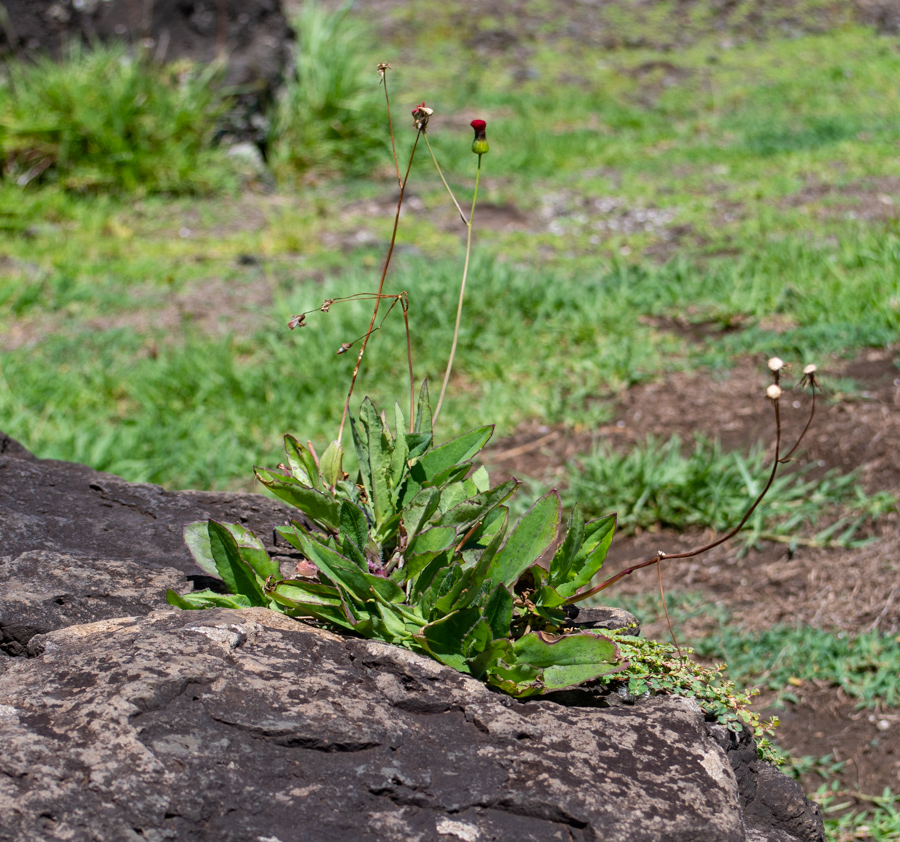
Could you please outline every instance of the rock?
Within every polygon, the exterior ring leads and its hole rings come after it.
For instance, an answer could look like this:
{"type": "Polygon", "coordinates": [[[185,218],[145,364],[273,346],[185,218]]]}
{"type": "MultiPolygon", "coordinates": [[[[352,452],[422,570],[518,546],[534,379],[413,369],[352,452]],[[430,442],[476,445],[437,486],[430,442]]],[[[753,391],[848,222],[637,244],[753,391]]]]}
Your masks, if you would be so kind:
{"type": "Polygon", "coordinates": [[[116,617],[142,615],[165,606],[165,589],[187,591],[193,581],[199,589],[216,583],[203,575],[184,544],[182,533],[186,523],[212,518],[227,522],[238,522],[257,533],[274,555],[289,563],[298,557],[282,540],[274,544],[274,527],[299,516],[297,511],[260,495],[205,492],[168,492],[155,485],[131,483],[77,464],[37,459],[16,442],[0,432],[0,582],[0,652],[14,656],[22,654],[32,636],[65,627],[116,617]]]}
{"type": "Polygon", "coordinates": [[[240,523],[258,534],[270,549],[291,555],[284,541],[274,542],[273,528],[298,516],[298,511],[261,495],[196,491],[169,492],[153,484],[135,483],[73,463],[37,459],[16,442],[0,432],[0,554],[13,557],[37,549],[95,558],[136,559],[141,563],[172,567],[192,575],[200,572],[183,542],[182,531],[187,523],[208,518],[240,523]]]}
{"type": "Polygon", "coordinates": [[[543,840],[798,842],[823,841],[821,818],[793,781],[757,759],[752,740],[706,722],[696,703],[671,696],[605,708],[569,706],[545,699],[517,701],[436,662],[383,643],[339,636],[262,609],[177,612],[164,605],[164,588],[184,586],[193,563],[179,542],[182,525],[208,513],[268,531],[293,511],[256,496],[166,492],[65,463],[38,460],[0,434],[0,522],[3,530],[0,603],[0,842],[119,840],[376,840],[543,840]]]}
{"type": "Polygon", "coordinates": [[[686,699],[657,698],[640,707],[616,709],[605,714],[538,701],[524,704],[490,691],[483,684],[413,653],[375,642],[342,638],[262,610],[166,611],[62,629],[31,640],[30,659],[19,659],[0,679],[0,740],[4,746],[0,784],[0,839],[197,838],[221,840],[294,839],[300,826],[308,839],[399,840],[448,838],[505,839],[703,840],[737,842],[746,838],[736,781],[725,753],[707,733],[701,712],[686,699]]]}

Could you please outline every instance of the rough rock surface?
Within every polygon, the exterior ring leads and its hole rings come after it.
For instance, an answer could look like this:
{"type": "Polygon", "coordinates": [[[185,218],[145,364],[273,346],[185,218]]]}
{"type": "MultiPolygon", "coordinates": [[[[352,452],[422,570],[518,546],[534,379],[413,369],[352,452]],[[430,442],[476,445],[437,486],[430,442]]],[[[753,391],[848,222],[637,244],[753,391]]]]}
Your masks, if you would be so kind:
{"type": "Polygon", "coordinates": [[[258,496],[163,492],[68,464],[40,461],[0,435],[0,618],[5,634],[0,693],[0,842],[35,840],[193,840],[287,842],[294,840],[582,840],[645,842],[801,842],[823,840],[821,817],[794,782],[758,760],[751,740],[706,722],[697,707],[685,699],[663,698],[603,708],[567,706],[549,700],[518,702],[431,660],[376,642],[340,637],[263,610],[183,612],[162,608],[164,587],[184,585],[188,561],[180,545],[181,526],[208,511],[224,518],[242,511],[249,526],[269,528],[290,512],[258,496]]]}
{"type": "Polygon", "coordinates": [[[63,627],[116,617],[142,615],[165,606],[165,589],[190,590],[191,580],[200,588],[213,584],[197,567],[184,544],[182,533],[186,523],[210,518],[239,523],[254,531],[288,565],[294,552],[282,542],[274,546],[274,525],[288,523],[297,511],[260,495],[204,492],[168,492],[155,485],[130,483],[79,464],[37,459],[16,442],[0,432],[0,584],[0,671],[4,664],[3,655],[20,656],[31,637],[63,627]]]}

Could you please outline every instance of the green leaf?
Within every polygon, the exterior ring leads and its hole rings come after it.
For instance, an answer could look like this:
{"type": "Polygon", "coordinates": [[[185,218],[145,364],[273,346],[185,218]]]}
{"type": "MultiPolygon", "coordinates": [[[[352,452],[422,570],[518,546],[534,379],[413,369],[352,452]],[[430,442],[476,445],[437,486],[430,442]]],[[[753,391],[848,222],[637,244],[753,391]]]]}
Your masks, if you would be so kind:
{"type": "Polygon", "coordinates": [[[531,632],[513,642],[513,648],[517,661],[543,670],[541,678],[545,690],[561,689],[593,680],[617,668],[619,660],[618,648],[612,640],[589,632],[553,637],[540,632],[531,632]]]}
{"type": "Polygon", "coordinates": [[[486,547],[481,553],[480,557],[474,566],[470,580],[470,587],[479,588],[488,578],[491,573],[493,564],[506,533],[508,511],[505,506],[500,508],[502,520],[499,527],[486,547]]]}
{"type": "Polygon", "coordinates": [[[341,600],[335,587],[315,582],[308,582],[301,580],[286,580],[279,583],[271,593],[276,594],[297,603],[301,603],[317,605],[329,605],[335,607],[341,607],[341,600]]]}
{"type": "Polygon", "coordinates": [[[549,581],[553,586],[569,582],[572,565],[584,541],[584,517],[580,506],[576,504],[570,515],[567,525],[565,539],[560,545],[550,564],[550,574],[549,581]]]}
{"type": "Polygon", "coordinates": [[[284,438],[286,454],[288,458],[288,463],[294,478],[304,485],[311,488],[320,489],[319,469],[311,453],[294,437],[287,434],[284,438]]]}
{"type": "Polygon", "coordinates": [[[308,601],[302,602],[295,601],[275,591],[272,595],[274,601],[293,614],[301,616],[310,616],[314,618],[351,631],[356,630],[357,622],[348,618],[346,606],[339,600],[337,606],[316,603],[308,601]]]}
{"type": "Polygon", "coordinates": [[[417,405],[416,418],[414,428],[414,433],[427,435],[429,439],[433,437],[432,414],[429,397],[428,383],[426,378],[422,384],[417,405]]]}
{"type": "Polygon", "coordinates": [[[330,580],[344,588],[358,600],[364,604],[371,596],[371,591],[375,590],[387,601],[401,603],[405,598],[405,593],[396,583],[389,579],[374,576],[361,570],[354,562],[321,543],[306,531],[301,529],[298,534],[304,552],[309,558],[330,580]]]}
{"type": "Polygon", "coordinates": [[[504,506],[499,506],[490,511],[477,526],[474,530],[469,533],[461,550],[465,555],[474,556],[476,559],[481,556],[481,550],[487,546],[493,539],[498,531],[505,528],[508,509],[504,506]]]}
{"type": "Polygon", "coordinates": [[[557,591],[563,596],[570,597],[583,587],[587,585],[602,566],[614,535],[616,524],[616,515],[612,514],[588,523],[584,528],[584,542],[576,554],[568,573],[569,581],[556,586],[557,591]]]}
{"type": "Polygon", "coordinates": [[[185,542],[195,561],[207,575],[221,580],[221,578],[213,556],[209,538],[208,521],[196,521],[185,526],[183,533],[185,542]]]}
{"type": "Polygon", "coordinates": [[[403,504],[412,499],[421,487],[428,485],[440,485],[463,477],[450,473],[462,463],[468,462],[482,449],[493,433],[493,426],[476,429],[427,452],[417,461],[411,464],[410,475],[401,499],[403,504]],[[447,480],[448,475],[453,478],[447,480]]]}
{"type": "Polygon", "coordinates": [[[409,449],[407,445],[405,431],[405,422],[399,405],[395,403],[395,436],[389,471],[389,479],[390,483],[392,508],[396,508],[397,502],[400,496],[404,479],[409,470],[407,463],[409,456],[409,449]]]}
{"type": "Polygon", "coordinates": [[[334,498],[301,484],[298,480],[281,476],[265,469],[255,468],[255,473],[260,482],[271,490],[274,494],[302,511],[313,521],[335,531],[339,528],[339,502],[334,498]]]}
{"type": "Polygon", "coordinates": [[[451,526],[455,528],[460,537],[464,537],[466,531],[512,495],[520,482],[515,479],[511,479],[493,489],[477,494],[462,502],[445,512],[435,523],[441,526],[451,526]]]}
{"type": "Polygon", "coordinates": [[[415,536],[422,530],[423,526],[439,508],[441,493],[439,489],[430,488],[421,490],[409,504],[403,509],[402,516],[403,524],[410,541],[414,540],[415,536]]]}
{"type": "Polygon", "coordinates": [[[554,490],[539,499],[525,515],[518,521],[504,547],[497,555],[493,562],[490,575],[494,580],[510,587],[527,568],[537,561],[556,539],[560,521],[560,503],[558,493],[554,490]]]}
{"type": "Polygon", "coordinates": [[[435,601],[431,616],[450,613],[456,606],[457,601],[466,589],[470,578],[471,570],[463,570],[459,564],[454,564],[451,569],[453,574],[444,580],[440,597],[435,601]]]}
{"type": "Polygon", "coordinates": [[[471,673],[477,679],[484,680],[486,671],[502,659],[511,659],[511,641],[505,638],[494,640],[486,646],[477,654],[468,658],[467,662],[471,673]]]}
{"type": "Polygon", "coordinates": [[[490,627],[487,622],[481,619],[466,634],[462,642],[462,651],[467,660],[476,657],[490,647],[494,638],[490,627]]]}
{"type": "Polygon", "coordinates": [[[429,451],[415,464],[426,480],[432,479],[453,466],[470,461],[482,449],[493,434],[494,428],[492,425],[478,428],[429,451]]]}
{"type": "Polygon", "coordinates": [[[532,597],[532,600],[536,606],[544,608],[556,608],[566,603],[566,598],[561,595],[551,586],[544,585],[537,590],[532,597]]]}
{"type": "Polygon", "coordinates": [[[478,492],[487,492],[490,488],[489,476],[485,467],[482,465],[472,474],[471,478],[478,492]]]}
{"type": "Polygon", "coordinates": [[[322,480],[331,488],[334,488],[339,481],[343,478],[343,449],[340,443],[335,440],[330,443],[323,454],[320,460],[320,472],[322,480]]]}
{"type": "Polygon", "coordinates": [[[188,593],[182,596],[170,589],[166,593],[166,600],[169,605],[185,610],[199,610],[218,607],[240,609],[253,607],[253,603],[246,597],[239,595],[225,595],[216,593],[210,590],[206,590],[188,593]]]}
{"type": "Polygon", "coordinates": [[[339,512],[339,523],[340,535],[344,538],[351,540],[360,551],[364,552],[369,539],[368,523],[362,510],[354,504],[348,501],[341,501],[339,512]]]}
{"type": "Polygon", "coordinates": [[[454,545],[457,535],[456,530],[451,527],[433,527],[420,533],[411,541],[408,549],[412,555],[429,552],[439,553],[454,545]]]}
{"type": "Polygon", "coordinates": [[[229,523],[223,523],[222,525],[229,531],[236,543],[242,560],[248,565],[264,580],[269,577],[281,579],[280,564],[270,558],[261,540],[251,531],[239,524],[229,523]]]}
{"type": "Polygon", "coordinates": [[[360,423],[366,434],[366,448],[368,455],[368,465],[363,474],[364,481],[368,481],[366,488],[374,511],[376,528],[394,514],[393,499],[389,480],[394,444],[385,425],[370,398],[365,398],[360,409],[360,423]]]}
{"type": "Polygon", "coordinates": [[[433,441],[433,437],[431,433],[409,433],[405,435],[409,452],[407,457],[408,461],[416,460],[427,451],[433,441]]]}
{"type": "Polygon", "coordinates": [[[494,638],[508,638],[510,631],[510,625],[513,615],[514,599],[508,588],[499,583],[490,593],[482,610],[482,615],[491,628],[494,638]]]}
{"type": "Polygon", "coordinates": [[[482,621],[479,610],[473,608],[453,613],[424,627],[421,632],[426,647],[437,660],[464,673],[470,673],[463,650],[463,641],[472,629],[482,621]]]}
{"type": "Polygon", "coordinates": [[[226,526],[210,519],[208,526],[211,551],[219,574],[225,584],[232,593],[246,596],[254,606],[266,606],[267,599],[254,571],[246,564],[242,558],[236,541],[226,526]]]}

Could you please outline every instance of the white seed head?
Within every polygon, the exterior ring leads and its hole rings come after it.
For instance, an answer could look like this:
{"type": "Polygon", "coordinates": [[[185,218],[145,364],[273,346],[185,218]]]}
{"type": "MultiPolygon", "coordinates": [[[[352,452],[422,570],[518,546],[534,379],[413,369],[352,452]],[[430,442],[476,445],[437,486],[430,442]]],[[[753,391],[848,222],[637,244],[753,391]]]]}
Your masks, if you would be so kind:
{"type": "Polygon", "coordinates": [[[782,388],[774,383],[767,388],[766,393],[768,398],[772,400],[777,400],[782,394],[782,388]]]}
{"type": "Polygon", "coordinates": [[[804,375],[810,375],[814,374],[817,370],[817,366],[814,364],[809,364],[804,367],[803,371],[804,375]]]}
{"type": "Polygon", "coordinates": [[[779,357],[773,357],[769,359],[767,364],[770,371],[777,372],[784,368],[785,363],[779,357]]]}

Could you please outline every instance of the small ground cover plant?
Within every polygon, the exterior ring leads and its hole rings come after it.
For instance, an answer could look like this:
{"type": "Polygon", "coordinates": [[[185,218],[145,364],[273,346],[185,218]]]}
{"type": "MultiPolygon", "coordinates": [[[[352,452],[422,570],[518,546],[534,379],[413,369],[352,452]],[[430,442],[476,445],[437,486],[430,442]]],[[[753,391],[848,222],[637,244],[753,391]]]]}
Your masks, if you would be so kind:
{"type": "MultiPolygon", "coordinates": [[[[674,558],[689,558],[715,547],[739,533],[772,486],[779,466],[790,459],[801,439],[785,454],[781,452],[780,385],[785,363],[776,357],[768,362],[773,381],[766,392],[775,413],[776,443],[774,461],[766,482],[735,527],[703,548],[671,555],[663,552],[596,585],[592,581],[603,564],[615,530],[615,513],[587,521],[577,503],[561,533],[562,502],[555,489],[540,497],[512,527],[506,503],[520,484],[515,478],[491,487],[486,470],[474,461],[494,430],[486,425],[437,446],[433,432],[449,382],[462,319],[482,159],[489,151],[484,119],[472,120],[477,168],[471,208],[466,216],[442,172],[426,131],[435,112],[423,102],[412,110],[415,137],[405,175],[394,152],[399,193],[393,233],[376,292],[325,300],[318,310],[324,314],[352,299],[375,302],[367,331],[356,340],[341,343],[338,356],[360,345],[336,438],[320,455],[288,434],[285,438],[287,461],[274,471],[256,468],[257,480],[304,515],[277,531],[302,555],[294,576],[283,578],[279,561],[271,559],[260,539],[238,524],[199,522],[187,526],[185,539],[202,570],[223,582],[222,593],[209,589],[180,595],[168,590],[167,601],[183,609],[263,607],[418,651],[519,698],[595,683],[619,683],[631,696],[670,691],[696,697],[707,712],[737,730],[750,723],[765,757],[774,757],[765,738],[767,728],[748,708],[749,698],[721,676],[722,668],[710,671],[690,661],[679,648],[635,638],[627,632],[601,634],[575,626],[576,606],[637,570],[674,558]],[[467,232],[454,333],[437,408],[432,412],[427,381],[423,382],[416,401],[408,292],[384,292],[410,172],[420,140],[426,148],[467,232]],[[409,381],[409,415],[396,403],[391,422],[367,397],[354,418],[349,407],[369,341],[396,309],[402,314],[406,332],[409,381]],[[343,435],[348,419],[359,473],[353,478],[344,469],[343,435]]],[[[802,383],[811,387],[813,399],[806,433],[815,411],[816,366],[806,366],[802,383]]],[[[291,317],[290,330],[306,327],[311,310],[291,317]]],[[[390,64],[378,65],[390,116],[387,76],[390,64]]]]}

